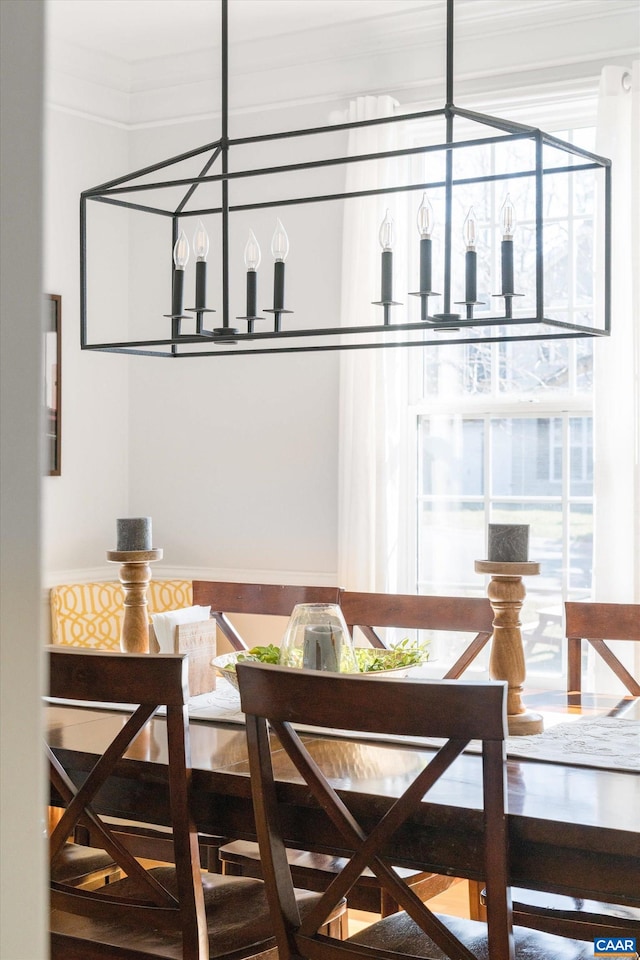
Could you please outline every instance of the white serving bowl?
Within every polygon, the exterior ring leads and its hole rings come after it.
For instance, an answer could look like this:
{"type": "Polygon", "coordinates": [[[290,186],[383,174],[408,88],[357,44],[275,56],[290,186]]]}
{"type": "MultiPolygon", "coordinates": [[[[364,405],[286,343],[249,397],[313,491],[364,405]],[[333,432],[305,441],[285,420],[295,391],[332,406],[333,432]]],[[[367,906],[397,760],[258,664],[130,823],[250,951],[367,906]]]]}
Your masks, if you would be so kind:
{"type": "MultiPolygon", "coordinates": [[[[395,662],[396,656],[394,650],[387,650],[368,648],[355,648],[356,657],[360,666],[362,675],[374,677],[400,678],[408,676],[419,664],[408,665],[388,668],[379,668],[383,661],[395,662]],[[377,669],[362,669],[373,662],[375,662],[377,669]]],[[[247,654],[236,652],[231,652],[217,657],[211,662],[220,676],[227,680],[238,690],[238,684],[235,666],[240,657],[247,660],[252,660],[256,659],[247,654]]]]}

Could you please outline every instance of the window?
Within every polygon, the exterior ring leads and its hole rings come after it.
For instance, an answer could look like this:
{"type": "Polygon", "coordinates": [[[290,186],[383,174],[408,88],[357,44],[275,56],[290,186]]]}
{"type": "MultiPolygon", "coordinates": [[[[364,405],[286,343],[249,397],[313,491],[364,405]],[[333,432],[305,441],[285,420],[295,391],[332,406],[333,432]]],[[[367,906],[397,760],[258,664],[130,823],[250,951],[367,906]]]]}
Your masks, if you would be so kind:
{"type": "MultiPolygon", "coordinates": [[[[415,580],[418,593],[484,595],[486,582],[474,570],[474,560],[485,558],[487,523],[530,523],[530,558],[541,562],[541,575],[526,579],[527,597],[521,615],[529,674],[544,673],[546,681],[563,673],[562,601],[589,597],[592,579],[593,511],[592,340],[458,345],[431,349],[416,357],[417,398],[410,411],[416,445],[415,580]]],[[[579,183],[569,192],[565,178],[559,175],[546,202],[557,213],[544,241],[553,249],[557,268],[545,279],[573,319],[582,316],[593,285],[593,253],[587,221],[591,204],[579,183]]],[[[594,130],[557,130],[559,136],[593,149],[594,130]]],[[[486,261],[493,264],[499,256],[495,231],[479,226],[488,251],[486,261]]],[[[440,674],[444,663],[453,662],[457,651],[433,638],[440,674]]],[[[492,290],[490,272],[478,270],[478,299],[488,302],[492,290]]]]}

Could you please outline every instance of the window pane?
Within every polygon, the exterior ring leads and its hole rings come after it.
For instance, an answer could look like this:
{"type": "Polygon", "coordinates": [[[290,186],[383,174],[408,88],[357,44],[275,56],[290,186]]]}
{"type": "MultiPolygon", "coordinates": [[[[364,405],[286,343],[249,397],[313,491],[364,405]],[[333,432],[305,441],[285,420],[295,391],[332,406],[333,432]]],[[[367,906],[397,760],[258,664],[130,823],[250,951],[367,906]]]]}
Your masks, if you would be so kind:
{"type": "Polygon", "coordinates": [[[494,418],[491,422],[491,455],[492,475],[491,496],[558,496],[561,492],[562,462],[562,421],[558,418],[494,418]]]}
{"type": "Polygon", "coordinates": [[[570,481],[570,496],[591,497],[593,493],[593,450],[592,417],[573,417],[569,419],[570,481]]]}
{"type": "Polygon", "coordinates": [[[481,420],[443,417],[421,419],[420,433],[422,480],[421,488],[424,495],[442,494],[449,496],[482,496],[484,484],[484,428],[481,420]]]}
{"type": "Polygon", "coordinates": [[[525,342],[503,343],[498,345],[500,359],[499,378],[499,390],[505,394],[535,394],[557,392],[566,392],[569,386],[570,345],[568,341],[549,342],[551,341],[525,342]]]}
{"type": "Polygon", "coordinates": [[[593,559],[593,504],[572,504],[569,513],[569,588],[573,599],[589,597],[591,591],[592,583],[593,559]]]}
{"type": "Polygon", "coordinates": [[[420,593],[458,593],[478,590],[479,579],[474,566],[475,560],[482,558],[486,553],[485,536],[485,521],[483,504],[460,500],[446,503],[425,502],[421,505],[419,535],[419,569],[420,593]]]}

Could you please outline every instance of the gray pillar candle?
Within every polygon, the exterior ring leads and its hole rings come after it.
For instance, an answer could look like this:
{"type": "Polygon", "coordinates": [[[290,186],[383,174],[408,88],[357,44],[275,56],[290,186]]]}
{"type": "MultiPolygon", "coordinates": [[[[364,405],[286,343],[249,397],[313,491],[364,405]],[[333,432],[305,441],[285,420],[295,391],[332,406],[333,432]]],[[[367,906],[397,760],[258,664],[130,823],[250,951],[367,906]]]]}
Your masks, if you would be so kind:
{"type": "Polygon", "coordinates": [[[303,659],[303,668],[325,671],[339,672],[341,655],[341,638],[333,635],[330,625],[315,625],[305,627],[304,634],[303,659]]]}
{"type": "Polygon", "coordinates": [[[529,530],[529,525],[519,524],[488,524],[488,560],[494,562],[528,562],[529,530]]]}
{"type": "Polygon", "coordinates": [[[117,551],[148,551],[152,549],[152,520],[149,516],[140,518],[131,518],[117,519],[117,551]]]}

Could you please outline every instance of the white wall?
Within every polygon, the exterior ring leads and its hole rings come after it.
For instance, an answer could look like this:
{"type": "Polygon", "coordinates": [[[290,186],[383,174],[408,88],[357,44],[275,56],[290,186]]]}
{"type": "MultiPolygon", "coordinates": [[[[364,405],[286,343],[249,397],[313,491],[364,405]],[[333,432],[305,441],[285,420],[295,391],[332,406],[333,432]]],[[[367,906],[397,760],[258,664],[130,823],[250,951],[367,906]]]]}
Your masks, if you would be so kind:
{"type": "MultiPolygon", "coordinates": [[[[105,566],[105,551],[115,547],[115,517],[128,515],[129,481],[128,436],[129,431],[128,358],[80,351],[79,325],[79,193],[128,167],[128,134],[121,126],[101,123],[50,107],[46,115],[45,244],[44,285],[46,292],[62,295],[62,390],[61,419],[62,433],[61,476],[45,478],[43,492],[44,533],[43,540],[43,561],[47,579],[65,579],[66,572],[105,566]]],[[[126,246],[120,253],[98,261],[97,272],[108,277],[125,269],[126,246]]]]}
{"type": "Polygon", "coordinates": [[[0,831],[0,955],[7,960],[33,960],[46,957],[45,916],[46,902],[44,823],[45,797],[40,708],[43,675],[40,624],[40,496],[42,453],[42,369],[43,309],[41,271],[42,222],[43,4],[39,1],[5,0],[0,4],[0,180],[2,184],[0,282],[0,767],[2,827],[0,831]]]}

